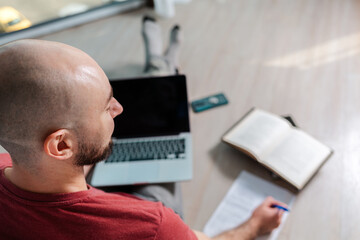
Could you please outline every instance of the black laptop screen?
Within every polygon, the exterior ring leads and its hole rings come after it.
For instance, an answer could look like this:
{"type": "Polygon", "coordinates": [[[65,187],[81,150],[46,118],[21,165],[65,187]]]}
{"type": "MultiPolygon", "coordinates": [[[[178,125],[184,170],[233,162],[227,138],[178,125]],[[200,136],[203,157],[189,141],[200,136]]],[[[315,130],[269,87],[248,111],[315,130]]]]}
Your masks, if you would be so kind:
{"type": "Polygon", "coordinates": [[[177,76],[157,77],[114,81],[110,81],[113,88],[113,92],[114,96],[124,108],[123,113],[115,118],[115,127],[113,137],[118,138],[124,138],[167,135],[176,134],[183,132],[189,132],[188,105],[186,82],[185,76],[181,75],[175,75],[177,76]]]}

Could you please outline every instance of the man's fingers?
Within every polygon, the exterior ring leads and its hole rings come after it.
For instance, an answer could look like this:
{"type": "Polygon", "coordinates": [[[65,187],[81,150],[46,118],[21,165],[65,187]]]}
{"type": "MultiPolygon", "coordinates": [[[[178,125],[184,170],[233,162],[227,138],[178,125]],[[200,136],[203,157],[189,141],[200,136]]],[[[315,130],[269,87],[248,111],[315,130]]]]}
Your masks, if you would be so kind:
{"type": "Polygon", "coordinates": [[[280,210],[279,208],[278,213],[279,218],[280,220],[285,211],[284,210],[280,210]]]}
{"type": "Polygon", "coordinates": [[[284,203],[276,200],[272,197],[270,196],[266,198],[264,202],[265,205],[266,203],[266,206],[272,207],[274,205],[278,205],[286,208],[288,207],[287,204],[284,203]]]}

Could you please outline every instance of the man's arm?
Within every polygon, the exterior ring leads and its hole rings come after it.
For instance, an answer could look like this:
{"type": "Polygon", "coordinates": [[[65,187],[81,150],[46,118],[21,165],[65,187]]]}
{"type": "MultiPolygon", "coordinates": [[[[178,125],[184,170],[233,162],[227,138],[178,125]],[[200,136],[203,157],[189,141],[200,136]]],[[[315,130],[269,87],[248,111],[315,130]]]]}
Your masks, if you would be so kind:
{"type": "Polygon", "coordinates": [[[284,211],[271,207],[272,205],[277,204],[286,207],[285,204],[275,200],[271,197],[267,197],[262,204],[255,209],[250,219],[241,225],[231,230],[225,232],[218,235],[213,238],[210,238],[201,232],[195,231],[194,232],[198,239],[199,240],[247,240],[254,239],[258,236],[271,232],[275,228],[279,226],[281,221],[281,217],[284,211]]]}

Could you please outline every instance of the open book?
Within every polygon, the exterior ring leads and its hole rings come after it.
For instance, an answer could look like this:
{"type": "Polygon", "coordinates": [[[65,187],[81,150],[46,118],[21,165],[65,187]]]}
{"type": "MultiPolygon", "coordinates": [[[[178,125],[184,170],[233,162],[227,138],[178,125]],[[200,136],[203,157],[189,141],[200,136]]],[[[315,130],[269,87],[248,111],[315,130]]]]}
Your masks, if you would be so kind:
{"type": "Polygon", "coordinates": [[[286,120],[281,117],[259,109],[253,108],[223,136],[222,140],[227,143],[245,153],[256,160],[291,184],[299,190],[301,190],[322,165],[331,155],[333,151],[328,147],[301,130],[293,126],[286,120]]]}

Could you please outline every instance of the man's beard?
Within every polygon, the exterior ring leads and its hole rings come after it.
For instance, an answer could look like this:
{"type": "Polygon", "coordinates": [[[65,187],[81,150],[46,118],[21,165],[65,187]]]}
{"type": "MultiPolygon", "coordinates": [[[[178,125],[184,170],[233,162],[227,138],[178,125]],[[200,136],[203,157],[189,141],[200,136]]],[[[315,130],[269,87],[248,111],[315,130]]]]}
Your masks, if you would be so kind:
{"type": "Polygon", "coordinates": [[[75,165],[80,166],[90,165],[95,164],[106,159],[111,153],[113,144],[111,140],[108,145],[104,148],[102,148],[94,144],[86,143],[85,144],[85,140],[79,147],[79,151],[75,159],[75,165]]]}

